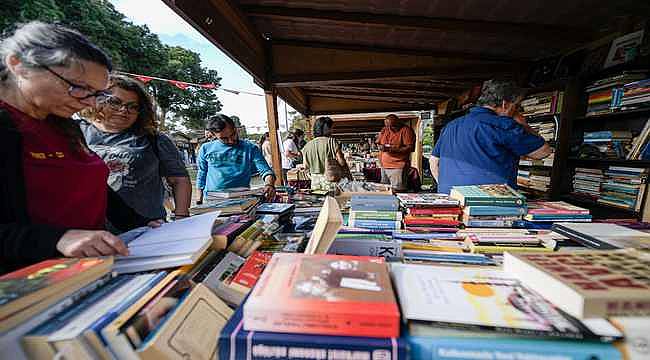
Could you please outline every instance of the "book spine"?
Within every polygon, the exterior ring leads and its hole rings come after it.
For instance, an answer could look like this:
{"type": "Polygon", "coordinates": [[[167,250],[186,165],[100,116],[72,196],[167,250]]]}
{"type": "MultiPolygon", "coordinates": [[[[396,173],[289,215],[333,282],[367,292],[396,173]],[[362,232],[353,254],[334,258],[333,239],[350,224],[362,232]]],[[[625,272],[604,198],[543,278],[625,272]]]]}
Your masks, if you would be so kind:
{"type": "Polygon", "coordinates": [[[444,360],[471,359],[524,359],[547,360],[618,360],[622,359],[621,353],[611,344],[595,342],[573,342],[569,345],[566,341],[509,338],[451,337],[428,336],[408,336],[411,358],[416,359],[444,360]]]}
{"type": "Polygon", "coordinates": [[[389,259],[397,258],[401,257],[402,249],[400,242],[396,241],[366,240],[344,239],[336,239],[328,250],[328,254],[350,255],[359,256],[380,256],[389,259]]]}
{"type": "Polygon", "coordinates": [[[286,312],[270,312],[263,308],[251,308],[247,302],[243,308],[244,329],[248,331],[257,331],[322,335],[375,337],[382,338],[399,337],[399,316],[386,316],[361,317],[357,314],[349,313],[338,313],[329,312],[326,317],[321,313],[316,313],[300,311],[286,312]]]}
{"type": "Polygon", "coordinates": [[[484,198],[480,197],[470,198],[465,198],[465,206],[485,206],[508,207],[519,207],[525,204],[522,199],[517,199],[513,198],[509,199],[484,198]]]}
{"type": "Polygon", "coordinates": [[[351,222],[351,226],[356,227],[366,228],[370,228],[387,229],[396,230],[401,228],[401,221],[393,221],[371,220],[356,220],[351,222]]]}
{"type": "Polygon", "coordinates": [[[513,225],[513,221],[493,220],[468,220],[465,225],[468,227],[512,227],[513,225]]]}
{"type": "Polygon", "coordinates": [[[330,337],[262,332],[256,332],[250,333],[242,331],[242,325],[241,321],[233,332],[223,331],[218,339],[218,358],[226,360],[257,360],[280,359],[380,359],[407,360],[407,352],[405,341],[400,338],[377,339],[346,337],[330,337]]]}
{"type": "Polygon", "coordinates": [[[353,211],[350,215],[351,220],[357,219],[358,220],[380,220],[393,221],[397,221],[402,219],[401,213],[392,211],[353,211]]]}

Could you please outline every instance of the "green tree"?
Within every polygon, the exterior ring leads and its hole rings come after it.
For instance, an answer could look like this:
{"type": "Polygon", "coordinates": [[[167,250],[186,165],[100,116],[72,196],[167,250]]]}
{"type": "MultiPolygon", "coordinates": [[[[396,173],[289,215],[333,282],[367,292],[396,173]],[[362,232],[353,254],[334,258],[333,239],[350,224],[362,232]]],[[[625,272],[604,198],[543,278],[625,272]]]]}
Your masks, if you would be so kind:
{"type": "MultiPolygon", "coordinates": [[[[109,2],[104,0],[23,0],[18,2],[10,0],[8,5],[3,1],[0,7],[0,31],[5,31],[16,23],[37,20],[47,22],[58,21],[81,32],[110,54],[117,70],[195,83],[213,83],[218,86],[220,79],[216,71],[203,68],[198,54],[181,47],[171,47],[164,44],[145,26],[134,25],[109,2]]],[[[153,81],[147,84],[157,100],[162,118],[161,124],[166,127],[165,120],[169,114],[178,115],[179,124],[191,129],[202,129],[206,118],[222,108],[214,90],[191,88],[182,90],[169,83],[153,81]]]]}

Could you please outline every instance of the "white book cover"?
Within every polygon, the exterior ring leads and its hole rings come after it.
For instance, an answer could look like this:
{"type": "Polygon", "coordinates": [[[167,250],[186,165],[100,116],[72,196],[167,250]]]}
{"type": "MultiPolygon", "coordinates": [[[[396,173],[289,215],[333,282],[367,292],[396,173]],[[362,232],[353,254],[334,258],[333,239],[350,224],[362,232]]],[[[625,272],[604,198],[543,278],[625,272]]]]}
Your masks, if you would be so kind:
{"type": "Polygon", "coordinates": [[[576,319],[563,315],[554,306],[539,295],[523,287],[519,281],[500,270],[448,267],[393,263],[391,269],[399,297],[403,315],[407,320],[424,321],[440,325],[464,328],[473,328],[477,326],[488,330],[509,332],[519,334],[580,339],[585,338],[597,338],[605,335],[596,335],[586,326],[576,319]]]}

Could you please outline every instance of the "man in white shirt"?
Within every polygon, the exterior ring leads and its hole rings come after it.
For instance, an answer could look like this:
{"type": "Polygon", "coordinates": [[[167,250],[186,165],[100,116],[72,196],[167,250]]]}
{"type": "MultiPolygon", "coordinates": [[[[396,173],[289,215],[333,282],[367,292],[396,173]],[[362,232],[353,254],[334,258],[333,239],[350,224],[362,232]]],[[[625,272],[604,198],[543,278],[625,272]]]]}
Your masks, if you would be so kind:
{"type": "Polygon", "coordinates": [[[285,180],[289,169],[295,168],[295,162],[299,159],[301,154],[297,144],[301,142],[301,141],[304,136],[304,132],[299,129],[295,129],[292,131],[290,131],[286,139],[283,143],[282,162],[283,173],[285,180]]]}

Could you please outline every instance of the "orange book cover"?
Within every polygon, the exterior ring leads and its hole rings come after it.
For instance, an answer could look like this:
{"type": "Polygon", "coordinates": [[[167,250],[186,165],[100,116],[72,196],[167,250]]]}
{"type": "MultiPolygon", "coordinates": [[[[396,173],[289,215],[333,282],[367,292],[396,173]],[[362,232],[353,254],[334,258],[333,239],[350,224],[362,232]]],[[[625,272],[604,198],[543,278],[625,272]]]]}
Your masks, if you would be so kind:
{"type": "Polygon", "coordinates": [[[257,282],[273,255],[272,253],[256,251],[252,253],[233,278],[230,285],[238,289],[248,292],[257,282]]]}
{"type": "Polygon", "coordinates": [[[333,255],[313,255],[276,253],[273,257],[244,305],[244,328],[248,331],[260,331],[347,336],[386,337],[399,337],[400,314],[389,276],[388,268],[383,258],[333,255]]]}

